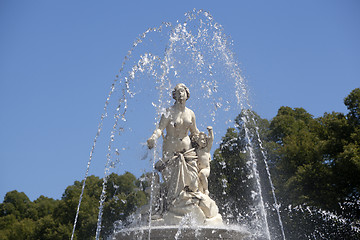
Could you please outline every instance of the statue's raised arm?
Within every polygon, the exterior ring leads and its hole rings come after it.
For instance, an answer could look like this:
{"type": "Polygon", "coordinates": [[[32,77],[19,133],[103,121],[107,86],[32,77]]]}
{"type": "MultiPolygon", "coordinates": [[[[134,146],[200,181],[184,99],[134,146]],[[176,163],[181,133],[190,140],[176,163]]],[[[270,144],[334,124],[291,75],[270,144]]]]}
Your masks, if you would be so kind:
{"type": "Polygon", "coordinates": [[[211,149],[213,144],[214,137],[213,128],[210,126],[207,127],[208,132],[207,141],[207,146],[206,151],[210,152],[211,149]]]}

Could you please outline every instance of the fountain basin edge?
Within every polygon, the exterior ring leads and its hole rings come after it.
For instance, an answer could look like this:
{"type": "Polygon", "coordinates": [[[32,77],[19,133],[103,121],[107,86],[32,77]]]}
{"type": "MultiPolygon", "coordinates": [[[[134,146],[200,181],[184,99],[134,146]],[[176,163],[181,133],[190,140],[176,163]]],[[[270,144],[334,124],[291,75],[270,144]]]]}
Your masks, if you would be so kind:
{"type": "Polygon", "coordinates": [[[124,229],[116,232],[110,239],[115,240],[152,239],[150,240],[183,239],[183,240],[200,239],[208,240],[215,239],[225,239],[248,240],[253,239],[249,231],[244,228],[237,226],[235,228],[227,227],[201,226],[193,227],[174,225],[169,226],[156,226],[149,228],[148,226],[144,227],[140,227],[124,229]],[[150,233],[150,239],[149,236],[149,231],[150,233]]]}

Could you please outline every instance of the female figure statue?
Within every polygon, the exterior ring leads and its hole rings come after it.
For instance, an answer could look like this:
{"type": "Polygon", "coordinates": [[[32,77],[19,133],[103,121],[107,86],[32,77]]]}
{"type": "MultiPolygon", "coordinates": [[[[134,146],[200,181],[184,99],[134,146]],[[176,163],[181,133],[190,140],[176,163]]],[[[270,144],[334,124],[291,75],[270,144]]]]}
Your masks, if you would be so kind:
{"type": "Polygon", "coordinates": [[[155,168],[160,171],[164,179],[165,191],[163,213],[159,213],[163,216],[163,221],[168,224],[178,224],[186,214],[190,214],[199,221],[203,223],[211,219],[217,223],[221,222],[221,215],[218,214],[218,209],[214,201],[200,191],[199,190],[199,182],[200,182],[197,163],[198,158],[196,150],[192,145],[189,134],[190,131],[191,136],[196,136],[200,133],[196,126],[196,121],[194,112],[185,106],[186,102],[190,96],[189,90],[184,84],[180,83],[174,89],[172,94],[175,101],[174,105],[168,108],[162,116],[158,125],[151,137],[147,140],[147,144],[150,149],[154,147],[157,139],[163,135],[162,159],[156,163],[155,168]],[[166,131],[166,135],[164,137],[164,131],[166,131]]]}
{"type": "Polygon", "coordinates": [[[196,126],[196,121],[194,112],[185,106],[186,102],[190,96],[189,90],[184,84],[180,83],[174,89],[172,94],[175,101],[174,105],[167,109],[165,113],[162,116],[159,124],[152,135],[147,141],[147,144],[150,149],[154,147],[156,140],[163,135],[164,130],[166,130],[166,135],[163,140],[162,156],[162,160],[156,163],[156,169],[162,173],[167,190],[166,200],[167,206],[176,199],[185,188],[190,191],[194,192],[197,191],[199,179],[197,173],[196,153],[194,149],[191,149],[191,141],[188,134],[190,130],[191,135],[197,135],[199,131],[196,126]]]}

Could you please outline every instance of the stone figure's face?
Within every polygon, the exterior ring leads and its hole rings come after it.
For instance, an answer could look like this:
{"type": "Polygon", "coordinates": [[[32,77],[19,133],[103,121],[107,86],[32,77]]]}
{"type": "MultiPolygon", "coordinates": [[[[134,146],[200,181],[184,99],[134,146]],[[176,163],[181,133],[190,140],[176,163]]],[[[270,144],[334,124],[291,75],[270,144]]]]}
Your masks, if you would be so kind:
{"type": "Polygon", "coordinates": [[[186,100],[187,98],[187,94],[185,89],[181,87],[177,89],[175,93],[176,100],[186,100]]]}
{"type": "Polygon", "coordinates": [[[182,83],[179,84],[178,83],[172,92],[172,94],[173,98],[177,101],[181,100],[181,101],[189,99],[190,95],[189,89],[182,83]]]}
{"type": "Polygon", "coordinates": [[[199,134],[198,140],[197,142],[200,148],[203,148],[207,146],[207,141],[206,134],[202,132],[199,134]]]}

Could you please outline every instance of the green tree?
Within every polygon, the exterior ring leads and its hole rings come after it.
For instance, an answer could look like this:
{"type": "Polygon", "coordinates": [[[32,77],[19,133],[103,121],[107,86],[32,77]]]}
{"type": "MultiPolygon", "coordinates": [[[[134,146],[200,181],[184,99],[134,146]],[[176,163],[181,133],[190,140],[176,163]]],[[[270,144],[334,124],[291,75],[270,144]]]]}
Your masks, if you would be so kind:
{"type": "Polygon", "coordinates": [[[50,215],[47,215],[42,218],[36,222],[36,224],[34,232],[34,238],[32,239],[52,240],[56,240],[69,239],[71,235],[72,229],[72,225],[70,224],[65,225],[61,224],[55,219],[50,215]]]}
{"type": "Polygon", "coordinates": [[[44,217],[47,216],[52,215],[59,201],[51,198],[46,197],[42,195],[39,198],[34,201],[34,206],[37,212],[37,215],[39,219],[44,217]]]}
{"type": "MultiPolygon", "coordinates": [[[[65,190],[61,200],[56,200],[41,196],[32,203],[24,193],[14,191],[8,192],[0,206],[0,240],[17,239],[30,239],[57,240],[68,239],[71,237],[73,225],[82,187],[82,182],[75,181],[73,185],[68,186],[65,190]]],[[[133,213],[137,207],[146,203],[147,199],[145,193],[137,188],[138,182],[135,176],[128,172],[122,175],[112,174],[109,176],[107,188],[107,196],[104,206],[104,210],[101,236],[104,240],[112,231],[113,223],[117,220],[125,221],[129,215],[133,213]]],[[[102,189],[102,179],[95,176],[88,176],[79,215],[77,226],[75,233],[75,239],[90,239],[95,236],[99,206],[99,200],[102,189]]]]}
{"type": "Polygon", "coordinates": [[[360,123],[360,88],[356,88],[344,99],[344,103],[347,107],[349,111],[348,116],[349,121],[356,127],[359,127],[360,123]]]}
{"type": "Polygon", "coordinates": [[[4,202],[0,204],[0,239],[32,239],[34,231],[35,225],[35,221],[39,217],[33,203],[29,199],[24,192],[17,192],[16,190],[7,193],[4,198],[4,202]]]}
{"type": "MultiPolygon", "coordinates": [[[[254,173],[251,165],[253,164],[249,158],[249,150],[247,147],[248,140],[245,135],[248,134],[248,138],[253,139],[257,139],[257,132],[266,136],[269,123],[266,119],[261,119],[255,112],[243,110],[235,120],[236,128],[229,128],[223,138],[219,148],[215,150],[211,167],[211,173],[209,179],[210,194],[213,194],[216,201],[221,208],[222,215],[226,216],[226,220],[232,222],[246,221],[250,224],[254,207],[254,196],[255,184],[254,173]]],[[[262,160],[262,156],[258,141],[253,147],[254,154],[262,160]]]]}
{"type": "MultiPolygon", "coordinates": [[[[104,239],[112,232],[113,224],[116,220],[126,220],[127,217],[134,212],[137,207],[146,203],[146,197],[143,191],[138,191],[136,186],[137,180],[133,174],[127,172],[120,176],[114,173],[109,175],[107,183],[106,199],[104,203],[101,235],[104,239]]],[[[95,176],[89,176],[87,179],[84,193],[81,205],[75,234],[78,239],[89,239],[95,235],[97,225],[99,206],[99,201],[102,189],[103,180],[95,176]]],[[[72,185],[67,187],[63,195],[62,200],[59,204],[54,213],[54,218],[59,220],[62,225],[66,226],[70,224],[72,226],[76,213],[76,211],[82,186],[82,182],[77,181],[72,185]]]]}
{"type": "Polygon", "coordinates": [[[35,209],[34,210],[34,205],[26,195],[25,193],[14,190],[14,191],[9,192],[5,195],[4,200],[0,207],[0,217],[3,216],[11,214],[15,216],[18,219],[31,218],[35,220],[37,219],[37,213],[35,209]]]}
{"type": "Polygon", "coordinates": [[[112,233],[113,227],[114,222],[120,220],[126,224],[127,218],[135,211],[138,206],[142,206],[147,202],[147,198],[144,192],[138,189],[138,181],[133,174],[127,172],[123,175],[111,174],[108,180],[109,183],[107,189],[107,199],[104,205],[104,207],[102,235],[107,236],[112,233]]]}
{"type": "Polygon", "coordinates": [[[281,107],[278,112],[277,116],[271,121],[270,128],[270,138],[275,148],[270,150],[273,162],[272,166],[273,178],[275,186],[277,190],[278,196],[283,204],[300,204],[305,203],[319,205],[326,205],[331,201],[328,190],[331,183],[331,172],[327,164],[323,164],[323,144],[319,138],[317,132],[321,126],[311,115],[301,108],[292,109],[288,107],[281,107]]]}

